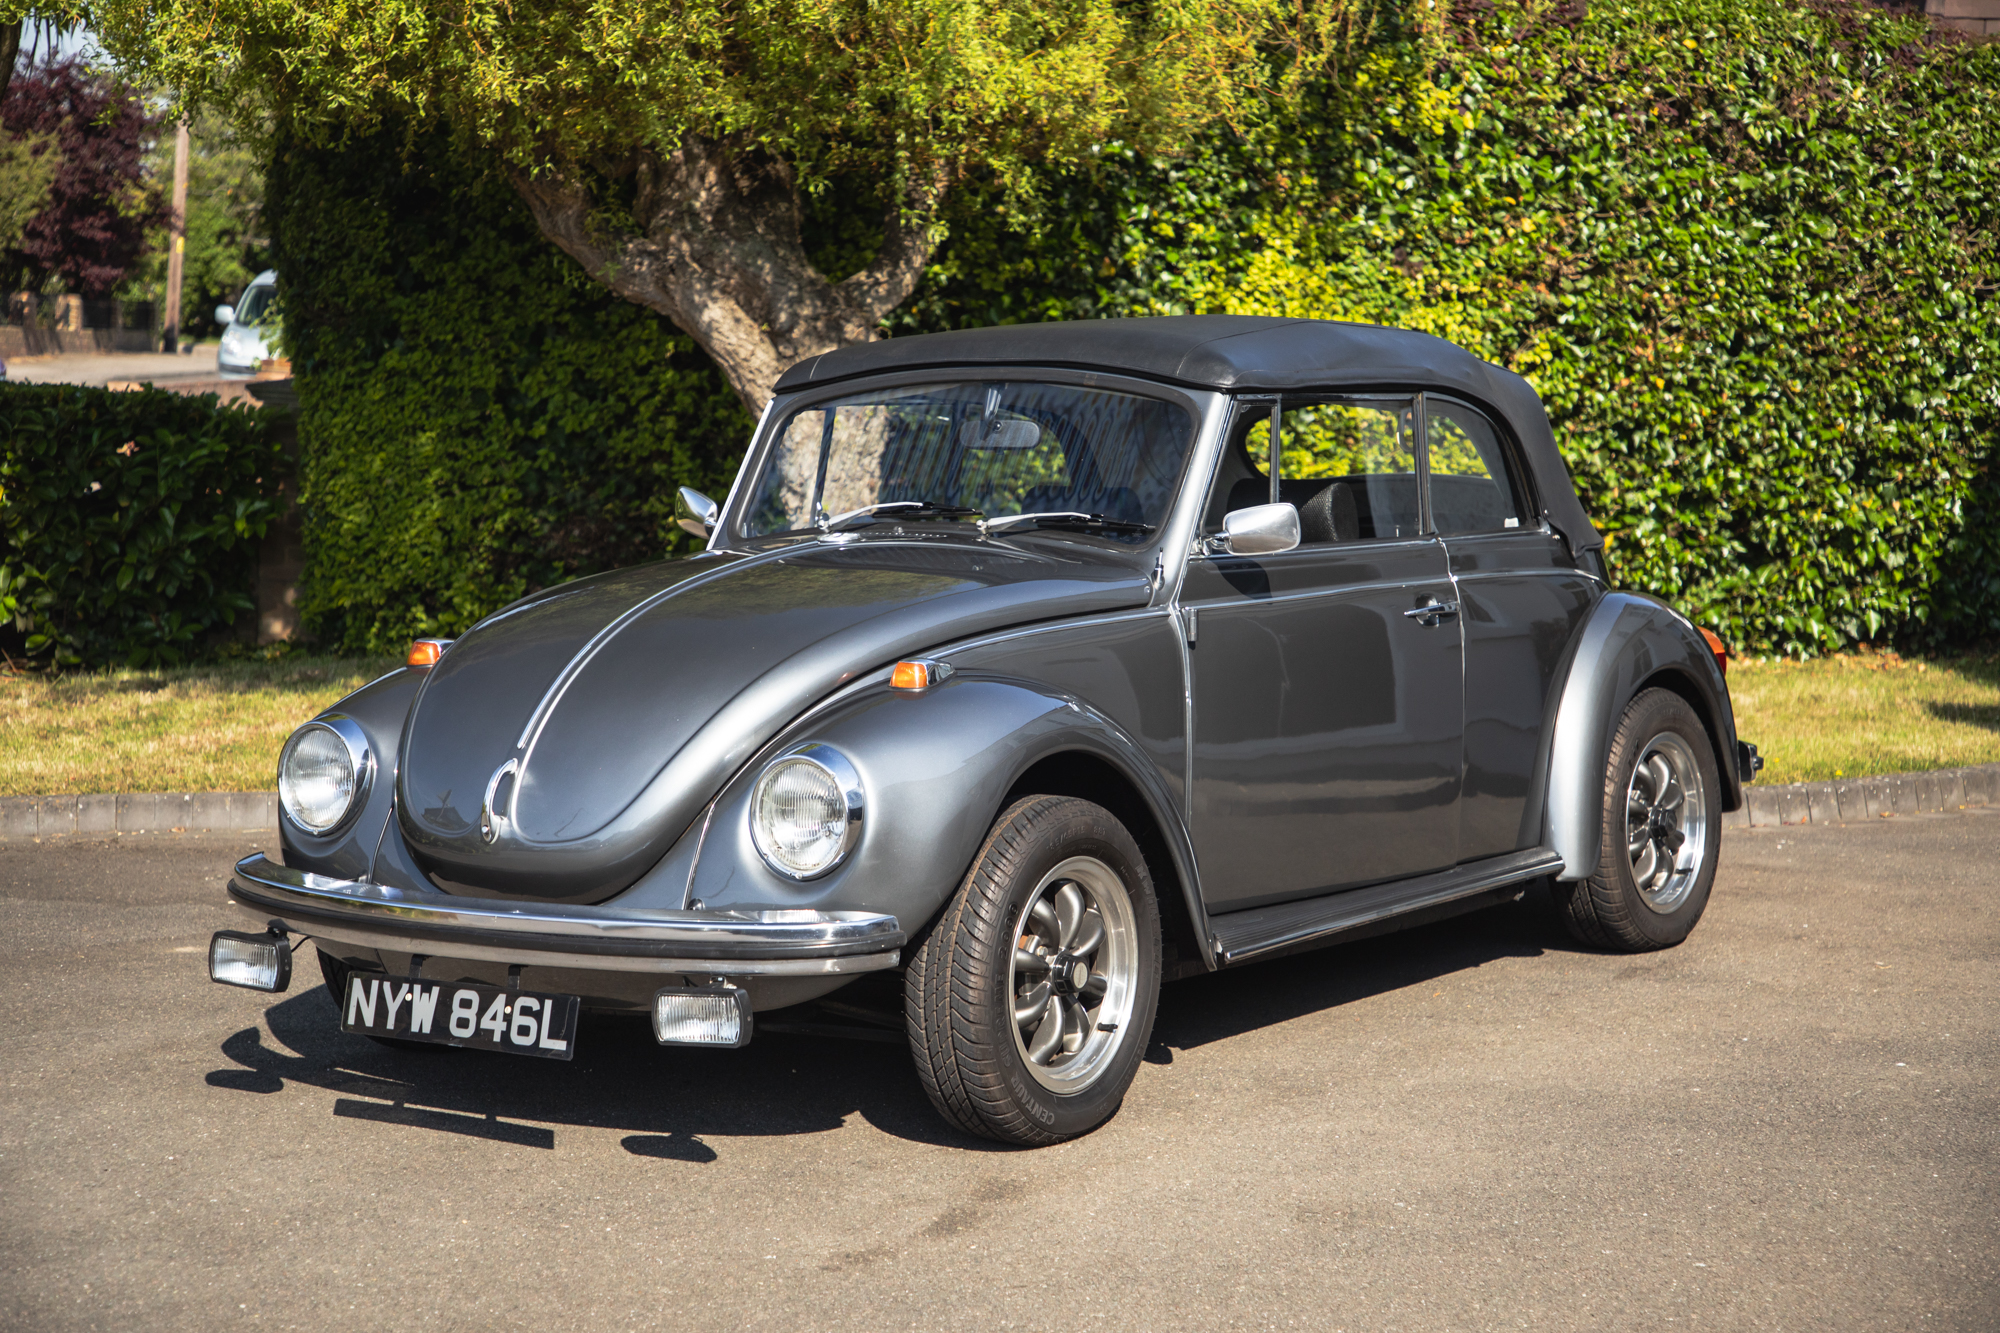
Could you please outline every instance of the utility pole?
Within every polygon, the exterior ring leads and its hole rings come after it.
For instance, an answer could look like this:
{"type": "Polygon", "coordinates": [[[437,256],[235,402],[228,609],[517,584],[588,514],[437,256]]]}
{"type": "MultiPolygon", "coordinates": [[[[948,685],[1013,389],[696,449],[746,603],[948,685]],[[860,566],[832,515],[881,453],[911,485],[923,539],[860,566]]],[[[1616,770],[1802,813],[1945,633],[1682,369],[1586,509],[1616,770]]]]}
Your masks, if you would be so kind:
{"type": "Polygon", "coordinates": [[[184,118],[177,124],[170,230],[170,246],[166,284],[162,347],[166,352],[179,353],[179,318],[182,301],[183,272],[186,234],[186,203],[190,136],[187,122],[184,118]]]}

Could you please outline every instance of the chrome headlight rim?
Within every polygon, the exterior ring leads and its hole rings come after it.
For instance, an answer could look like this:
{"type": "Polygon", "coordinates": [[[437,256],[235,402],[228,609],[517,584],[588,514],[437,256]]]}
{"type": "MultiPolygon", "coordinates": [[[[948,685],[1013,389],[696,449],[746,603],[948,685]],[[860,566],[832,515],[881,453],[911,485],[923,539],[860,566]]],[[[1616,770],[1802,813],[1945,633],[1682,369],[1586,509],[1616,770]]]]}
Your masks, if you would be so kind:
{"type": "Polygon", "coordinates": [[[313,837],[325,838],[337,835],[356,817],[365,804],[376,768],[375,758],[366,733],[355,719],[343,714],[327,714],[300,726],[289,736],[281,754],[278,769],[279,799],[277,803],[282,817],[295,828],[313,837]],[[302,738],[316,730],[330,733],[342,743],[354,773],[353,785],[346,806],[335,819],[321,826],[309,823],[294,812],[289,794],[289,762],[302,738]]]}
{"type": "Polygon", "coordinates": [[[788,881],[802,883],[820,879],[844,864],[861,837],[867,801],[859,773],[843,753],[824,743],[810,743],[787,750],[765,765],[752,788],[747,814],[751,839],[761,859],[772,871],[788,881]],[[758,816],[764,792],[782,769],[801,760],[825,771],[840,791],[846,807],[846,821],[840,843],[832,857],[822,866],[803,872],[782,862],[769,846],[758,816]]]}

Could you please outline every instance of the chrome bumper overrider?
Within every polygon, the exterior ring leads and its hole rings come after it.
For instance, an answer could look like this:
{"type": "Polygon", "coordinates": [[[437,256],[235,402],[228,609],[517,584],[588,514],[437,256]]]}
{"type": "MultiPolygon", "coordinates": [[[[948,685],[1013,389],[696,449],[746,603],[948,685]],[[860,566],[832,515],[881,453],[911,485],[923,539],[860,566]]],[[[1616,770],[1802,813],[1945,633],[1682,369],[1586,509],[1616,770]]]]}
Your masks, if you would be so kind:
{"type": "Polygon", "coordinates": [[[855,911],[659,911],[613,907],[533,904],[401,890],[369,883],[340,880],[274,863],[259,853],[237,863],[229,891],[241,908],[266,921],[277,919],[296,932],[368,948],[476,960],[614,971],[725,975],[810,975],[872,971],[896,967],[905,937],[895,916],[855,911]]]}

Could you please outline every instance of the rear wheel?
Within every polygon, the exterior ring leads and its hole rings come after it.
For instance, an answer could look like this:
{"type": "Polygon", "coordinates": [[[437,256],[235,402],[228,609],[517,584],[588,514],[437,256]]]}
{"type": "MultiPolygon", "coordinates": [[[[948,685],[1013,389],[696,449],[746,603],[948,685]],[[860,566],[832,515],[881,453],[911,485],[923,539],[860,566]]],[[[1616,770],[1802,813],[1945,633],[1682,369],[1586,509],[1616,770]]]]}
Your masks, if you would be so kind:
{"type": "Polygon", "coordinates": [[[1710,739],[1690,705],[1669,690],[1649,689],[1637,696],[1624,712],[1610,746],[1605,779],[1599,866],[1587,881],[1556,881],[1554,897],[1571,932],[1583,942],[1624,952],[1650,951],[1679,944],[1693,929],[1706,907],[1719,858],[1721,785],[1710,739]]]}
{"type": "Polygon", "coordinates": [[[1159,914],[1143,857],[1128,831],[1102,807],[1071,797],[1030,797],[1014,805],[998,819],[959,892],[909,960],[905,993],[906,1023],[920,1078],[938,1111],[968,1132],[1025,1145],[1051,1144],[1087,1132],[1115,1113],[1144,1053],[1157,1005],[1160,965],[1159,914]]]}

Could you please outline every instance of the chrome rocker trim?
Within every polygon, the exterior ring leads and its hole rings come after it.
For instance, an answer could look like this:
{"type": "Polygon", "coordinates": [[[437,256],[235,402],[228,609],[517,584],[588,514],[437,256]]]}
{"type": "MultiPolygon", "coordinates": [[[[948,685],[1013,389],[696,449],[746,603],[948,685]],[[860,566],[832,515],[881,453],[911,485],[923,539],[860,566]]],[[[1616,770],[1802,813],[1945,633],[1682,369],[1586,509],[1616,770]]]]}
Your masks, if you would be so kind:
{"type": "Polygon", "coordinates": [[[473,960],[613,971],[724,975],[815,975],[883,970],[897,966],[905,936],[895,916],[864,912],[787,909],[764,911],[659,911],[598,906],[550,906],[406,891],[370,883],[341,880],[281,865],[258,853],[238,862],[228,890],[238,906],[263,921],[279,920],[291,931],[361,947],[473,960]]]}

